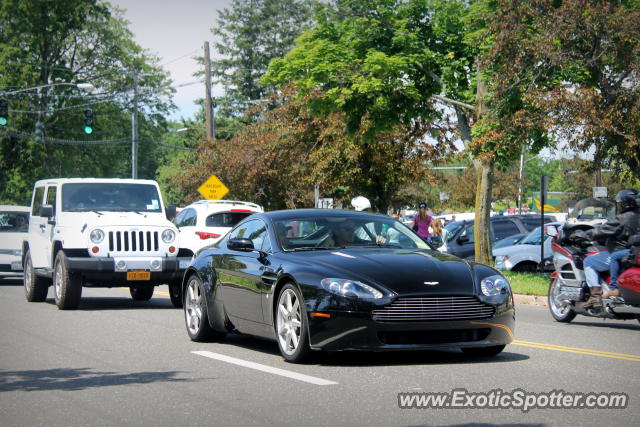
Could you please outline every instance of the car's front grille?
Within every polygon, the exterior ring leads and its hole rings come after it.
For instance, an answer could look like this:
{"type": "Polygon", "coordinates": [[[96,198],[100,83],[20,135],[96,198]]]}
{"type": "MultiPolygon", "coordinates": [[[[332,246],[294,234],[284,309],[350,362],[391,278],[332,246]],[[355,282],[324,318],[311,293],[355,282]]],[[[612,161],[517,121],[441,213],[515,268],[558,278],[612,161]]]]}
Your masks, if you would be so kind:
{"type": "Polygon", "coordinates": [[[469,296],[441,296],[437,297],[412,297],[398,298],[389,305],[381,309],[372,311],[373,320],[380,322],[409,322],[482,319],[493,317],[495,310],[493,306],[480,302],[477,298],[469,296]]]}
{"type": "Polygon", "coordinates": [[[157,231],[109,231],[109,252],[157,252],[159,249],[159,237],[157,231]]]}
{"type": "Polygon", "coordinates": [[[464,342],[478,341],[486,339],[491,331],[489,328],[480,328],[478,329],[454,330],[405,331],[388,331],[378,332],[378,338],[383,344],[392,345],[399,345],[442,344],[464,342]]]}

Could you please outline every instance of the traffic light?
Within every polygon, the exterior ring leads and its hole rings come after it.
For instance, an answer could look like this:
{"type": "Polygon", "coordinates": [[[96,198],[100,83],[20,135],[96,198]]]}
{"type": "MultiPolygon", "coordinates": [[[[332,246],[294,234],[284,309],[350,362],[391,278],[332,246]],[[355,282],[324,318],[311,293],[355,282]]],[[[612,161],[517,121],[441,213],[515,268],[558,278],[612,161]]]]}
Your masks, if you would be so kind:
{"type": "Polygon", "coordinates": [[[84,111],[84,132],[89,135],[93,132],[93,118],[94,120],[93,112],[91,109],[87,109],[85,110],[84,111]]]}
{"type": "Polygon", "coordinates": [[[8,122],[8,101],[5,99],[0,99],[0,126],[7,126],[8,122]]]}

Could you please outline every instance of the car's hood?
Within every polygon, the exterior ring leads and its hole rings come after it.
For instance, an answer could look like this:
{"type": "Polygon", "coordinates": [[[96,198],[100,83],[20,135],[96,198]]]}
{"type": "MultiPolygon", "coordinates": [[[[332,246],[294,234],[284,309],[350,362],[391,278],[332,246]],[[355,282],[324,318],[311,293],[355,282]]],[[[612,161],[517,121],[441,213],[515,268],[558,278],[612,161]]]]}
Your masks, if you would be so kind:
{"type": "Polygon", "coordinates": [[[471,269],[468,263],[456,257],[436,251],[380,248],[354,248],[356,249],[333,250],[299,253],[294,256],[310,263],[323,266],[329,277],[360,280],[366,282],[379,284],[385,288],[398,294],[422,294],[426,293],[441,294],[474,294],[474,285],[471,269]]]}

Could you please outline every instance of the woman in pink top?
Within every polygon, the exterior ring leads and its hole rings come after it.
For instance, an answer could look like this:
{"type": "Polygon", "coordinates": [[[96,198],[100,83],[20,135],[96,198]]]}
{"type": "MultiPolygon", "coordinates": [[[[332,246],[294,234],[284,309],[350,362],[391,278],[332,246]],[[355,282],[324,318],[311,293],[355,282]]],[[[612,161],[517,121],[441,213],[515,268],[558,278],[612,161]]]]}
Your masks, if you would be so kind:
{"type": "Polygon", "coordinates": [[[426,240],[430,235],[429,228],[433,219],[427,212],[427,207],[426,203],[419,203],[419,210],[418,214],[414,216],[413,221],[413,228],[417,233],[421,237],[426,240]]]}

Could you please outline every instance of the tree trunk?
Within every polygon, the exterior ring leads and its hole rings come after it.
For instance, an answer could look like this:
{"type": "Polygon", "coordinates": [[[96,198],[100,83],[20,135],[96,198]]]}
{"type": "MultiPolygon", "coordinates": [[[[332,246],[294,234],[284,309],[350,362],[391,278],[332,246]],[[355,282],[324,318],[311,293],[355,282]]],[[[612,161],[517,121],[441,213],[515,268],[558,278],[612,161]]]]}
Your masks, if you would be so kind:
{"type": "Polygon", "coordinates": [[[494,163],[493,159],[475,159],[474,164],[477,174],[477,181],[474,228],[475,252],[475,260],[480,263],[493,265],[490,234],[490,223],[491,201],[494,170],[494,163]]]}

